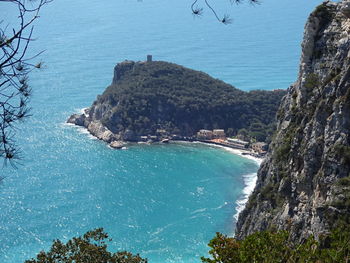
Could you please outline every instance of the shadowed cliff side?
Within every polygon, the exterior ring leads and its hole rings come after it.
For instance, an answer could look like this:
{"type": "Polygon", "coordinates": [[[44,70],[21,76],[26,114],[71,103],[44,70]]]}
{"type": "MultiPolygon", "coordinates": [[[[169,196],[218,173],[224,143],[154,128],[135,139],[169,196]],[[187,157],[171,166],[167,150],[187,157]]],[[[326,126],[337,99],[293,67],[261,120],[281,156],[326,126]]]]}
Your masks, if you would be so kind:
{"type": "Polygon", "coordinates": [[[278,120],[276,133],[273,138],[268,154],[259,171],[256,188],[250,197],[245,209],[240,215],[237,225],[236,236],[241,239],[254,232],[270,229],[286,229],[292,233],[292,239],[300,242],[312,234],[318,237],[337,225],[350,224],[350,139],[349,135],[350,121],[350,0],[338,3],[326,2],[316,8],[309,18],[305,28],[299,76],[296,82],[288,89],[287,94],[283,99],[277,115],[278,120]]]}

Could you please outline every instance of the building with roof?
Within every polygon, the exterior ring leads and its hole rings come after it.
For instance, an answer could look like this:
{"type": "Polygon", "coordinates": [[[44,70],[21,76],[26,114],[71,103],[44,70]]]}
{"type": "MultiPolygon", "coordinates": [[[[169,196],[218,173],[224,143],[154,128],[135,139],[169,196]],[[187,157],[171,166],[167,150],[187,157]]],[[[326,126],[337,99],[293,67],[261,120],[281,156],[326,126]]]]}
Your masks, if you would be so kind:
{"type": "Polygon", "coordinates": [[[197,139],[202,140],[209,140],[213,139],[213,131],[209,130],[201,129],[203,130],[198,131],[197,134],[197,139]]]}
{"type": "Polygon", "coordinates": [[[226,139],[226,135],[223,129],[214,129],[212,133],[213,133],[213,138],[216,139],[226,139]]]}
{"type": "Polygon", "coordinates": [[[255,152],[260,153],[266,153],[266,152],[268,149],[268,144],[263,142],[257,142],[252,144],[252,148],[255,152]]]}

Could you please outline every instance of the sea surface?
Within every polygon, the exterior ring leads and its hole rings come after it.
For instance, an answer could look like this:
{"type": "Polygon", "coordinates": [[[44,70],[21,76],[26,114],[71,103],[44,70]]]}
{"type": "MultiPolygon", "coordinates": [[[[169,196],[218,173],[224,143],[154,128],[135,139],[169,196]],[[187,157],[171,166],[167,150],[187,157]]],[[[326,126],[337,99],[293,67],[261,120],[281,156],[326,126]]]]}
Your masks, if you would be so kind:
{"type": "MultiPolygon", "coordinates": [[[[89,106],[97,96],[111,83],[114,64],[126,59],[144,60],[147,54],[152,54],[155,60],[164,60],[202,71],[244,90],[263,89],[286,89],[296,79],[304,24],[308,15],[320,1],[312,0],[266,0],[256,7],[247,3],[232,6],[229,1],[211,1],[219,14],[229,13],[234,22],[227,26],[218,23],[207,8],[201,17],[192,17],[190,9],[191,1],[179,0],[101,0],[55,0],[43,9],[36,24],[34,34],[35,40],[29,50],[28,56],[46,50],[36,61],[41,60],[45,63],[42,70],[32,72],[30,82],[33,89],[31,117],[17,127],[17,144],[21,147],[23,159],[16,170],[9,165],[2,167],[0,175],[5,177],[0,186],[0,263],[18,263],[34,256],[42,249],[48,249],[53,239],[58,238],[64,241],[97,227],[104,227],[113,239],[110,245],[112,250],[129,250],[149,259],[150,263],[189,263],[200,262],[200,256],[207,255],[207,244],[217,231],[233,236],[237,212],[246,191],[251,188],[258,165],[252,160],[246,159],[225,150],[200,144],[135,145],[119,151],[108,148],[104,143],[93,138],[82,129],[67,125],[65,121],[70,114],[89,106]]],[[[16,9],[8,3],[0,2],[0,27],[6,25],[10,28],[16,24],[16,9]]]]}

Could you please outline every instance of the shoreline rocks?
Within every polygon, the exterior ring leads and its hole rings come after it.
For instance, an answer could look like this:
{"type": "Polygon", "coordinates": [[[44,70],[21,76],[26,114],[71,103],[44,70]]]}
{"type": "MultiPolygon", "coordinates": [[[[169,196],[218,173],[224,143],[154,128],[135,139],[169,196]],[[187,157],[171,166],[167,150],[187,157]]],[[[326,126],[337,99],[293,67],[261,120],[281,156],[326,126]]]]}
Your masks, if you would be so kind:
{"type": "Polygon", "coordinates": [[[127,145],[125,142],[121,141],[114,141],[112,142],[108,145],[112,148],[117,149],[121,149],[127,145]]]}

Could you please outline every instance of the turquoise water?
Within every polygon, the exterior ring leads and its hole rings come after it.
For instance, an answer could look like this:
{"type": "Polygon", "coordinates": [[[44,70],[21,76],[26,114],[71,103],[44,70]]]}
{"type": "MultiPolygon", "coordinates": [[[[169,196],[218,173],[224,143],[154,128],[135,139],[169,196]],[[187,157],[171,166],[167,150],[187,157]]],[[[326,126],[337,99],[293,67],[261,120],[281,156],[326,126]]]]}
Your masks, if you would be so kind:
{"type": "MultiPolygon", "coordinates": [[[[36,42],[32,44],[31,54],[46,49],[41,58],[45,63],[44,70],[31,74],[31,82],[34,92],[31,104],[33,116],[19,126],[17,136],[24,158],[17,171],[5,166],[0,172],[0,176],[7,176],[0,186],[0,263],[20,262],[33,256],[42,249],[47,249],[54,238],[67,239],[96,227],[103,226],[113,239],[112,248],[129,250],[136,252],[156,263],[173,262],[186,263],[199,262],[199,256],[206,254],[208,242],[217,230],[231,235],[234,231],[234,216],[245,185],[244,178],[257,170],[256,163],[218,148],[191,144],[133,146],[126,150],[115,151],[76,128],[63,123],[70,114],[90,105],[111,81],[114,64],[125,59],[143,60],[147,54],[153,54],[155,60],[165,60],[203,71],[245,90],[287,88],[296,78],[303,28],[307,15],[319,1],[289,0],[272,0],[255,7],[248,5],[232,6],[224,1],[216,4],[219,12],[229,9],[235,23],[229,26],[220,25],[207,10],[202,18],[193,18],[189,9],[190,1],[180,0],[108,1],[56,0],[43,10],[35,30],[36,42]]],[[[15,13],[8,4],[0,3],[0,18],[12,22],[15,13]]]]}

